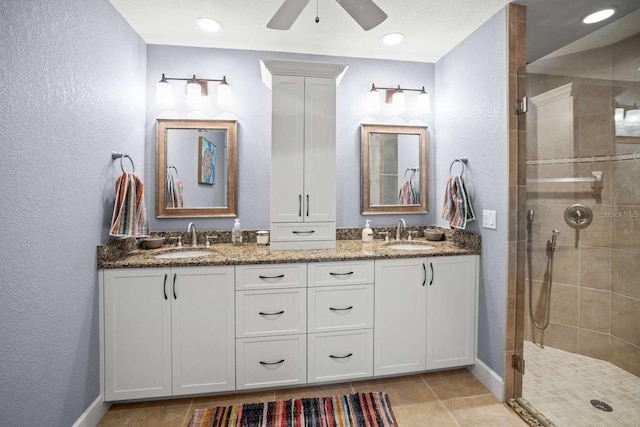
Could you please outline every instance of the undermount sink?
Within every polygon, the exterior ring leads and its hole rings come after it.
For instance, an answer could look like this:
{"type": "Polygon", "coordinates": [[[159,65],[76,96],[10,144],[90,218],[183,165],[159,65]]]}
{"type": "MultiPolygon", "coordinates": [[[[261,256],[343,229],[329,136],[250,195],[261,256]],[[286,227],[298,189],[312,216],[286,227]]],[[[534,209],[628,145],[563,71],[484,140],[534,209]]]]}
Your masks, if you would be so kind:
{"type": "Polygon", "coordinates": [[[400,250],[427,250],[434,249],[434,247],[429,245],[419,244],[412,244],[406,243],[408,244],[394,244],[388,245],[385,247],[389,249],[400,250]]]}
{"type": "Polygon", "coordinates": [[[213,252],[206,250],[190,250],[188,251],[180,251],[170,252],[159,254],[153,257],[161,259],[166,259],[187,258],[196,257],[213,254],[213,252]]]}

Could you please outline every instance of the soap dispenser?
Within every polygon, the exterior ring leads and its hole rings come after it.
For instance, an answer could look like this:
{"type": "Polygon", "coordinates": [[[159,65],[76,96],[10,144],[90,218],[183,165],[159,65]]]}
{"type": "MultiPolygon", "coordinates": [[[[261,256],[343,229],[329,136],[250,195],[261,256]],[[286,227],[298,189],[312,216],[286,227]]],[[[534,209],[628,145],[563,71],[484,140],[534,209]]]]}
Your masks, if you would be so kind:
{"type": "Polygon", "coordinates": [[[240,222],[239,218],[236,218],[231,233],[231,241],[233,245],[240,245],[242,242],[242,232],[240,226],[240,222]]]}
{"type": "Polygon", "coordinates": [[[365,228],[362,231],[362,242],[367,243],[372,242],[373,240],[373,231],[370,226],[370,220],[366,220],[365,228]]]}

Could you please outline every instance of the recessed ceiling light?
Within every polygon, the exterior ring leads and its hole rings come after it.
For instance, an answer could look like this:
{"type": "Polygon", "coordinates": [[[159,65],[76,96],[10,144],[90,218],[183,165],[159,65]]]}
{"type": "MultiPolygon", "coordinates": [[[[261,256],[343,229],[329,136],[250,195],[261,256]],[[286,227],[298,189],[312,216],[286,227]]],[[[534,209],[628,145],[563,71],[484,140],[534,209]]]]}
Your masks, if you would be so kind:
{"type": "Polygon", "coordinates": [[[615,8],[608,8],[599,10],[589,14],[582,19],[582,22],[586,24],[591,24],[603,21],[607,19],[612,16],[616,12],[615,8]]]}
{"type": "Polygon", "coordinates": [[[380,42],[385,45],[393,45],[397,44],[401,42],[405,39],[405,35],[401,33],[389,33],[380,38],[380,42]]]}
{"type": "Polygon", "coordinates": [[[202,17],[195,20],[200,29],[204,31],[211,32],[217,32],[222,31],[223,27],[221,23],[214,19],[205,17],[202,17]]]}

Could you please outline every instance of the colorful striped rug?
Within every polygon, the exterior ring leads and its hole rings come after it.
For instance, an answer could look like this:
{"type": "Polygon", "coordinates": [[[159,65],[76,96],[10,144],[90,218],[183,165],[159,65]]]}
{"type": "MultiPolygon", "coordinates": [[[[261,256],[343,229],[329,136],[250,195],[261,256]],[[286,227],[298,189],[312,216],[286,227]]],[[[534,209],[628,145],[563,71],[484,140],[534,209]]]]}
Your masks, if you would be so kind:
{"type": "Polygon", "coordinates": [[[387,395],[382,392],[371,392],[332,397],[295,399],[291,400],[201,409],[196,408],[188,427],[393,427],[397,426],[387,395]]]}

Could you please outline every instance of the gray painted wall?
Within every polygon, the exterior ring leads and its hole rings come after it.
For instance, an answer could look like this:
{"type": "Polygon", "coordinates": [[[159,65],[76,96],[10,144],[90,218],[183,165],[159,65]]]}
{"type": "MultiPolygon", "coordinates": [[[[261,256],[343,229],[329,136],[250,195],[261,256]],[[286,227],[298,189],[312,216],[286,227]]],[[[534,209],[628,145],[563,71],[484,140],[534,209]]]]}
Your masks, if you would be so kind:
{"type": "Polygon", "coordinates": [[[110,152],[116,150],[130,153],[139,172],[144,174],[145,45],[107,0],[61,0],[53,2],[25,0],[0,2],[1,29],[0,34],[0,141],[3,151],[0,161],[0,181],[3,187],[0,254],[2,285],[0,305],[0,423],[4,426],[48,425],[69,427],[99,394],[98,314],[96,246],[106,240],[112,211],[115,179],[120,172],[119,163],[111,161],[110,152]]]}
{"type": "MultiPolygon", "coordinates": [[[[400,84],[404,87],[417,88],[424,86],[434,101],[434,64],[423,63],[252,51],[149,45],[147,60],[146,178],[148,206],[153,207],[155,158],[155,119],[160,118],[209,118],[238,120],[238,184],[239,216],[243,228],[259,229],[269,227],[269,212],[271,117],[271,92],[261,80],[259,59],[286,59],[348,64],[348,69],[337,91],[337,227],[361,227],[365,221],[360,212],[360,123],[423,125],[433,128],[434,114],[423,115],[412,112],[411,106],[415,101],[416,92],[406,94],[407,110],[401,114],[394,114],[387,104],[372,114],[366,103],[366,95],[372,83],[384,87],[394,87],[400,84]],[[225,75],[232,87],[234,102],[229,108],[222,109],[212,103],[197,111],[191,110],[183,101],[184,86],[176,83],[173,90],[180,98],[170,110],[157,104],[155,97],[156,84],[163,73],[172,77],[188,77],[196,73],[196,77],[218,79],[225,75]]],[[[374,227],[395,224],[400,217],[404,217],[408,225],[433,223],[433,213],[418,215],[399,215],[369,216],[374,227]]],[[[152,208],[151,231],[186,229],[189,219],[156,219],[152,208]]],[[[217,229],[231,229],[234,219],[222,219],[194,219],[198,230],[217,229]]],[[[436,206],[434,194],[430,194],[430,206],[436,206]]],[[[209,91],[215,95],[217,89],[213,83],[209,91]]]]}
{"type": "MultiPolygon", "coordinates": [[[[441,209],[450,165],[453,159],[465,156],[470,159],[464,175],[465,181],[469,187],[477,220],[469,225],[465,230],[482,235],[482,251],[480,276],[478,357],[501,377],[504,369],[505,299],[507,272],[508,161],[507,104],[507,93],[506,8],[504,8],[436,63],[436,132],[435,161],[438,208],[441,209]],[[497,230],[482,228],[482,209],[497,210],[497,230]]],[[[448,225],[440,216],[439,210],[435,216],[438,224],[448,225]]],[[[461,169],[457,163],[453,169],[453,174],[461,169]]]]}

